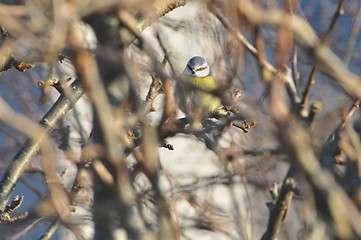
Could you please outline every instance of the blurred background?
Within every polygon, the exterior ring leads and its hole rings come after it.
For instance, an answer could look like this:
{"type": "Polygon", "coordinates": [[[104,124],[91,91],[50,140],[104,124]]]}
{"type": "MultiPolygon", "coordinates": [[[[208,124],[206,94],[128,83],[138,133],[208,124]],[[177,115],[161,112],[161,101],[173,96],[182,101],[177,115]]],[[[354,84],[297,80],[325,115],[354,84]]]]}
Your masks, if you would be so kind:
{"type": "MultiPolygon", "coordinates": [[[[162,16],[153,16],[154,5],[169,4],[176,1],[104,1],[103,5],[94,1],[0,1],[0,24],[8,33],[9,37],[2,37],[2,54],[10,59],[35,65],[24,73],[13,67],[0,74],[0,95],[13,110],[24,115],[30,120],[38,122],[61,95],[54,87],[37,87],[40,81],[56,78],[66,83],[82,77],[85,94],[59,123],[50,135],[55,158],[56,169],[66,190],[74,189],[75,178],[82,182],[73,204],[76,210],[67,221],[59,225],[53,239],[100,239],[97,217],[108,223],[115,239],[261,239],[270,223],[270,209],[266,203],[272,201],[270,190],[282,185],[292,163],[297,162],[280,135],[282,126],[294,119],[301,119],[288,95],[275,95],[262,70],[261,57],[255,56],[219,18],[223,17],[253,46],[263,52],[265,60],[278,71],[284,64],[291,70],[298,97],[303,97],[312,70],[318,59],[309,48],[283,39],[278,28],[273,24],[254,24],[242,10],[242,1],[190,1],[162,16]],[[243,118],[257,123],[247,133],[233,126],[223,127],[213,148],[206,144],[207,140],[191,130],[179,131],[165,137],[175,150],[159,147],[154,155],[158,160],[154,171],[147,168],[147,156],[135,139],[143,135],[147,125],[159,129],[163,123],[165,98],[167,94],[158,94],[154,100],[152,112],[143,106],[147,103],[154,73],[162,81],[174,84],[192,56],[202,56],[207,60],[220,87],[224,104],[231,102],[243,118]],[[101,201],[102,216],[96,209],[98,199],[109,185],[104,184],[107,173],[113,176],[115,189],[125,187],[120,183],[121,175],[105,162],[111,162],[106,143],[97,141],[97,128],[105,130],[101,122],[102,110],[96,105],[102,89],[86,78],[99,74],[114,114],[114,122],[109,120],[109,125],[118,137],[125,133],[134,141],[124,145],[121,156],[125,163],[134,192],[135,213],[113,208],[101,201]],[[92,63],[79,55],[85,52],[93,53],[98,64],[98,71],[93,72],[92,63]],[[168,213],[169,229],[166,235],[161,235],[164,225],[160,220],[164,211],[168,213]],[[90,155],[90,159],[99,159],[105,169],[101,171],[84,155],[90,155]],[[279,98],[284,103],[275,112],[273,99],[279,98]],[[140,34],[134,34],[134,27],[148,25],[140,34]],[[137,218],[135,225],[130,227],[124,222],[133,221],[133,213],[137,218]],[[287,52],[282,55],[282,44],[288,44],[287,52]],[[140,231],[139,235],[130,234],[133,228],[140,231]],[[282,107],[286,109],[286,117],[281,117],[282,107]]],[[[345,164],[332,163],[332,167],[322,166],[360,211],[359,139],[358,134],[360,117],[358,111],[347,118],[354,101],[334,80],[332,74],[317,72],[315,76],[316,81],[309,93],[307,109],[316,101],[322,102],[322,109],[315,119],[310,134],[315,155],[321,160],[322,153],[342,120],[347,119],[354,132],[347,130],[344,144],[353,148],[353,157],[350,151],[334,150],[340,155],[345,154],[345,164]],[[356,172],[349,172],[348,162],[352,162],[356,172]]],[[[311,26],[319,38],[329,36],[328,46],[353,74],[360,76],[360,52],[361,0],[342,1],[270,0],[253,3],[258,8],[283,10],[302,19],[311,26]],[[344,5],[342,13],[337,20],[331,34],[327,33],[341,1],[344,5]]],[[[359,236],[358,227],[353,227],[350,235],[334,231],[333,218],[326,219],[319,205],[324,199],[318,195],[306,172],[301,167],[292,175],[297,186],[278,235],[278,239],[346,239],[350,236],[359,236]]],[[[10,200],[17,195],[24,196],[24,202],[12,215],[28,211],[28,217],[15,223],[0,223],[0,239],[39,239],[57,221],[57,213],[46,211],[50,184],[44,184],[44,167],[38,154],[30,163],[20,178],[10,200]]],[[[2,117],[0,128],[0,170],[3,174],[28,137],[9,127],[2,117]]],[[[185,116],[175,103],[177,118],[185,116]]]]}

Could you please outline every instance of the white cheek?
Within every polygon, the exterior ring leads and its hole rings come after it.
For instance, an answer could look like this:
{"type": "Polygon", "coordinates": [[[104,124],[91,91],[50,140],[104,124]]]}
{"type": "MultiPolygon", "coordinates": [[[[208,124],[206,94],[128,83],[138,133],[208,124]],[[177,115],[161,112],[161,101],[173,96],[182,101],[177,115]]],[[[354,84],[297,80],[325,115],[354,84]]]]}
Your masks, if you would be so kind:
{"type": "Polygon", "coordinates": [[[196,77],[202,78],[206,77],[210,75],[210,69],[209,67],[201,71],[197,72],[196,73],[196,77]]]}

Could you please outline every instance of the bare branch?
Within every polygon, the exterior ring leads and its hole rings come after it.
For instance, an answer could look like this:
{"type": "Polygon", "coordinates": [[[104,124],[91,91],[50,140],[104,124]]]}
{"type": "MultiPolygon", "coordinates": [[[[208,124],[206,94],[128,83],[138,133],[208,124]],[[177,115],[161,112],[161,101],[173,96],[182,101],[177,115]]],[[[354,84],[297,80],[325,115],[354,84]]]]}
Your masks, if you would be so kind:
{"type": "MultiPolygon", "coordinates": [[[[306,89],[303,94],[302,100],[300,104],[300,112],[301,116],[306,117],[308,116],[307,108],[308,106],[309,98],[312,88],[316,82],[316,78],[315,77],[318,70],[318,64],[316,63],[312,68],[306,88],[306,89]]],[[[345,2],[344,0],[340,0],[337,9],[328,29],[326,33],[322,38],[321,41],[321,45],[327,45],[331,37],[333,31],[339,18],[343,13],[343,7],[345,2]]]]}
{"type": "Polygon", "coordinates": [[[60,216],[65,218],[69,212],[69,204],[67,200],[67,197],[62,186],[57,178],[54,165],[54,156],[48,140],[47,142],[46,133],[50,132],[55,127],[58,122],[73,106],[78,99],[83,95],[83,91],[78,80],[72,84],[73,95],[68,97],[63,95],[61,95],[57,101],[42,119],[39,123],[42,127],[26,119],[22,116],[18,114],[12,113],[10,109],[5,109],[5,103],[2,104],[2,120],[13,127],[31,137],[20,151],[16,155],[3,176],[0,185],[0,204],[4,207],[15,188],[16,184],[30,161],[38,152],[40,147],[42,151],[42,161],[48,179],[54,179],[57,184],[53,184],[50,188],[51,193],[54,198],[54,203],[60,216]],[[30,125],[32,127],[23,127],[30,125]]]}
{"type": "Polygon", "coordinates": [[[293,191],[295,191],[296,185],[294,178],[287,176],[280,187],[276,185],[272,190],[272,201],[268,205],[270,212],[267,229],[261,239],[266,240],[270,239],[271,240],[278,239],[278,235],[281,226],[283,222],[290,207],[293,195],[293,191]],[[279,187],[281,189],[279,192],[279,187]]]}

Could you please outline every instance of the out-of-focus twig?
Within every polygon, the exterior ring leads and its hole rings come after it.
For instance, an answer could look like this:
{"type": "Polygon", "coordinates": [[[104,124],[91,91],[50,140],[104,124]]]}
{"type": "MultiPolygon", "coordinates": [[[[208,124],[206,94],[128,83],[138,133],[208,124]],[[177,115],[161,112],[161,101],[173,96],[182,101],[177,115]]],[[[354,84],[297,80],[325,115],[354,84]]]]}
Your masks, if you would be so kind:
{"type": "Polygon", "coordinates": [[[16,234],[13,237],[12,235],[12,239],[20,239],[25,237],[27,233],[36,227],[39,223],[40,222],[44,220],[44,218],[39,218],[35,220],[21,231],[16,234]]]}
{"type": "MultiPolygon", "coordinates": [[[[73,207],[74,206],[76,212],[77,198],[84,185],[88,185],[87,184],[83,182],[89,179],[83,177],[83,175],[88,173],[85,173],[91,169],[85,167],[83,162],[82,164],[78,164],[78,170],[76,174],[76,176],[69,194],[69,200],[73,207]]],[[[56,217],[50,225],[46,231],[39,239],[40,240],[47,240],[51,239],[62,222],[61,218],[60,217],[56,217]]]]}
{"type": "MultiPolygon", "coordinates": [[[[230,33],[254,56],[258,58],[258,51],[251,43],[247,41],[245,37],[235,28],[221,11],[220,9],[215,6],[217,5],[209,4],[208,7],[211,12],[218,18],[230,33]]],[[[275,74],[276,70],[265,58],[261,58],[262,62],[259,63],[266,68],[266,69],[271,72],[275,74]]]]}
{"type": "Polygon", "coordinates": [[[349,94],[353,97],[358,99],[361,98],[361,92],[357,90],[361,88],[361,79],[357,76],[349,71],[343,62],[331,51],[329,47],[321,43],[316,34],[309,24],[299,17],[295,16],[291,16],[282,11],[275,9],[264,10],[247,0],[239,2],[239,8],[243,14],[247,17],[247,20],[254,24],[268,24],[274,26],[279,26],[285,24],[287,21],[287,26],[292,32],[295,41],[308,51],[311,51],[319,65],[319,69],[326,74],[330,76],[349,94]]]}
{"type": "Polygon", "coordinates": [[[265,52],[265,44],[262,37],[260,35],[260,29],[261,28],[257,27],[255,29],[255,44],[257,48],[257,52],[258,54],[256,56],[260,66],[263,79],[263,81],[267,84],[269,84],[272,80],[272,71],[274,74],[273,67],[271,70],[263,65],[265,64],[263,63],[267,62],[267,58],[265,52]]]}
{"type": "MultiPolygon", "coordinates": [[[[113,166],[111,171],[116,173],[119,178],[115,179],[114,184],[116,185],[116,192],[111,192],[115,190],[109,186],[109,193],[118,197],[116,201],[119,209],[122,209],[125,218],[131,218],[136,195],[125,163],[125,149],[128,144],[127,135],[124,131],[123,122],[119,119],[117,133],[113,130],[116,123],[115,115],[106,93],[106,89],[100,75],[95,57],[91,52],[85,51],[77,51],[75,65],[79,71],[86,86],[86,92],[92,101],[96,115],[96,119],[94,129],[94,138],[97,143],[104,144],[105,152],[102,164],[113,166]]],[[[95,200],[94,204],[95,212],[95,222],[98,228],[95,231],[95,237],[108,238],[112,235],[114,230],[110,227],[106,227],[98,222],[98,211],[101,211],[101,198],[95,200]]],[[[125,226],[123,226],[132,237],[139,236],[140,232],[133,224],[125,221],[125,226]]],[[[107,189],[99,189],[102,191],[107,189]]],[[[94,194],[101,194],[96,192],[94,194]]]]}
{"type": "Polygon", "coordinates": [[[0,4],[0,14],[9,14],[14,16],[21,17],[26,16],[28,13],[26,9],[26,7],[22,6],[12,5],[4,4],[0,4]]]}
{"type": "MultiPolygon", "coordinates": [[[[114,232],[120,229],[124,229],[130,237],[135,239],[142,238],[143,234],[141,227],[138,224],[142,222],[134,211],[136,198],[135,190],[125,161],[129,151],[133,146],[127,137],[125,118],[126,114],[123,112],[115,112],[111,105],[107,95],[109,89],[105,86],[104,81],[108,82],[112,82],[120,76],[125,77],[125,71],[120,70],[122,48],[117,44],[106,46],[113,51],[118,51],[119,54],[112,54],[113,58],[105,61],[98,61],[91,52],[79,50],[75,52],[75,65],[78,71],[81,75],[86,87],[86,91],[93,104],[96,116],[95,120],[93,133],[94,141],[103,146],[105,154],[100,159],[99,163],[103,166],[103,170],[110,174],[112,181],[105,182],[99,177],[95,177],[95,182],[102,187],[94,188],[96,198],[94,204],[95,238],[110,239],[115,237],[114,232]],[[110,69],[114,70],[114,76],[109,76],[98,70],[98,67],[110,69]],[[109,200],[113,202],[113,208],[104,210],[104,202],[108,204],[109,200]],[[104,222],[104,219],[117,222],[114,228],[114,223],[108,224],[104,222]],[[139,221],[130,221],[136,217],[139,221]],[[114,219],[114,211],[118,213],[114,219]],[[120,223],[117,219],[121,219],[120,223]]],[[[138,10],[137,17],[132,16],[132,11],[124,8],[118,12],[118,21],[131,32],[132,36],[124,41],[120,38],[121,46],[126,46],[136,39],[142,31],[157,19],[177,7],[185,4],[184,0],[163,0],[151,2],[146,13],[138,10]]],[[[97,12],[99,8],[94,7],[94,5],[105,4],[102,8],[102,12],[113,12],[114,8],[120,7],[119,2],[109,1],[95,2],[93,6],[89,6],[84,6],[82,14],[88,15],[92,11],[97,12]]],[[[138,109],[135,92],[131,92],[133,88],[131,86],[126,99],[130,101],[125,104],[131,104],[133,109],[138,109]]],[[[104,29],[95,29],[96,32],[104,29]]],[[[143,124],[144,119],[139,119],[143,124]]],[[[148,112],[149,108],[144,111],[148,112]]]]}
{"type": "MultiPolygon", "coordinates": [[[[139,31],[142,32],[145,28],[149,26],[156,20],[160,17],[166,14],[176,8],[182,6],[186,4],[186,0],[157,0],[150,2],[140,2],[134,1],[134,5],[130,4],[130,8],[133,6],[137,7],[141,9],[142,7],[146,6],[147,11],[147,15],[138,26],[139,31]]],[[[122,7],[122,2],[127,6],[127,4],[118,0],[104,0],[102,1],[92,1],[86,4],[78,4],[79,11],[83,17],[100,11],[103,12],[107,11],[111,11],[119,7],[122,7]]]]}
{"type": "Polygon", "coordinates": [[[186,0],[157,0],[153,2],[152,11],[149,11],[148,14],[144,20],[143,23],[139,24],[139,27],[138,27],[141,32],[147,27],[160,17],[161,17],[175,9],[186,4],[186,0]]]}
{"type": "Polygon", "coordinates": [[[347,66],[349,62],[350,62],[354,53],[354,48],[356,43],[357,37],[359,34],[361,27],[361,7],[358,12],[357,16],[355,20],[354,26],[353,26],[349,42],[347,48],[344,58],[344,61],[347,66]]]}
{"type": "Polygon", "coordinates": [[[148,177],[152,184],[155,194],[155,200],[158,211],[159,234],[159,239],[175,239],[175,228],[174,223],[172,220],[169,206],[166,200],[161,191],[159,184],[159,167],[158,145],[158,137],[157,133],[156,128],[150,127],[145,127],[143,133],[143,142],[141,145],[141,150],[143,154],[143,160],[144,172],[148,177]]]}
{"type": "MultiPolygon", "coordinates": [[[[249,42],[246,39],[240,31],[235,27],[231,23],[227,18],[215,4],[209,4],[208,7],[211,12],[221,21],[224,26],[234,38],[242,44],[258,61],[261,68],[263,78],[266,83],[269,83],[275,76],[277,74],[279,79],[283,81],[286,84],[287,88],[291,94],[291,100],[295,102],[299,102],[300,101],[295,88],[295,84],[292,78],[292,74],[288,74],[288,71],[284,71],[286,66],[282,65],[278,71],[273,65],[268,62],[263,52],[264,46],[262,39],[257,37],[256,41],[257,49],[249,42]]],[[[267,89],[264,94],[261,98],[265,97],[269,90],[267,89]]],[[[279,26],[282,26],[284,24],[279,20],[279,26]]],[[[316,35],[313,37],[317,39],[316,35]]]]}
{"type": "Polygon", "coordinates": [[[62,218],[66,216],[69,211],[69,204],[63,188],[57,178],[58,174],[56,174],[54,164],[54,156],[49,142],[46,137],[46,133],[51,131],[61,118],[72,108],[75,103],[84,93],[79,81],[75,81],[72,85],[73,94],[67,97],[62,94],[53,106],[42,119],[40,123],[42,127],[26,119],[22,116],[11,112],[10,109],[4,110],[5,102],[0,110],[7,111],[0,114],[2,118],[1,120],[32,138],[27,141],[27,142],[22,149],[18,152],[13,161],[7,169],[0,183],[0,202],[2,207],[4,207],[15,188],[15,186],[27,165],[40,149],[42,150],[42,155],[41,159],[45,170],[47,179],[54,179],[54,182],[59,182],[55,184],[50,185],[51,196],[53,197],[55,207],[62,218]]]}
{"type": "Polygon", "coordinates": [[[0,62],[0,74],[1,74],[10,69],[14,67],[19,71],[24,72],[27,70],[36,67],[33,64],[19,61],[16,60],[14,56],[11,55],[11,49],[13,46],[15,41],[10,40],[7,31],[1,25],[0,27],[0,47],[1,45],[0,51],[1,57],[2,55],[0,62]]]}
{"type": "Polygon", "coordinates": [[[346,115],[339,124],[330,136],[324,145],[321,157],[321,163],[325,166],[329,168],[331,168],[334,164],[335,160],[335,156],[339,155],[340,153],[339,143],[340,141],[340,135],[342,131],[345,127],[348,122],[350,122],[350,121],[352,117],[359,108],[360,106],[360,100],[356,100],[352,105],[346,115]]]}
{"type": "Polygon", "coordinates": [[[295,121],[291,121],[287,125],[280,128],[282,141],[287,149],[290,155],[296,162],[300,169],[305,172],[314,192],[316,205],[318,210],[324,218],[324,221],[328,222],[332,227],[330,229],[338,239],[357,239],[361,237],[361,218],[355,205],[336,182],[330,173],[322,169],[320,164],[313,149],[311,137],[306,129],[300,124],[295,121]]]}
{"type": "MultiPolygon", "coordinates": [[[[274,9],[262,10],[249,1],[243,1],[239,4],[239,8],[241,11],[251,23],[256,25],[261,24],[268,24],[286,27],[292,33],[294,38],[301,46],[313,49],[316,53],[323,53],[319,55],[320,64],[322,62],[322,70],[334,77],[347,91],[351,91],[353,96],[357,95],[361,95],[352,90],[352,86],[361,84],[354,78],[348,83],[343,84],[339,81],[345,82],[347,77],[342,77],[342,73],[330,74],[329,69],[332,65],[336,67],[338,63],[330,63],[334,61],[340,62],[338,58],[325,46],[336,24],[339,17],[342,13],[343,9],[344,0],[341,0],[339,4],[335,15],[323,40],[319,41],[313,29],[302,19],[289,13],[274,9]],[[323,56],[326,55],[333,55],[331,56],[323,56]],[[319,49],[323,51],[316,51],[319,49]]],[[[259,53],[229,21],[219,9],[215,5],[217,4],[209,4],[210,11],[214,13],[232,35],[251,53],[258,58],[259,53]]],[[[317,71],[317,67],[311,71],[310,80],[300,105],[303,106],[301,112],[307,112],[307,104],[304,102],[308,101],[308,96],[315,81],[314,76],[317,71]]],[[[276,73],[276,69],[263,58],[259,59],[261,66],[272,73],[276,73]]],[[[341,63],[338,70],[343,72],[347,71],[341,63]]]]}
{"type": "Polygon", "coordinates": [[[59,227],[61,223],[61,220],[58,216],[54,221],[49,227],[46,231],[38,240],[50,240],[55,233],[58,228],[59,227]]]}

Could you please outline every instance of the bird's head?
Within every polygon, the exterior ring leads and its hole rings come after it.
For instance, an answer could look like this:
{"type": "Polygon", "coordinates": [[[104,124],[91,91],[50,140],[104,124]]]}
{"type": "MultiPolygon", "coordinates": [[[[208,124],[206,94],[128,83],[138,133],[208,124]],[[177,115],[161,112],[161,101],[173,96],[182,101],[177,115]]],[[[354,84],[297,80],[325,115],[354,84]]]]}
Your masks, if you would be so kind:
{"type": "Polygon", "coordinates": [[[199,56],[194,56],[196,57],[192,57],[187,64],[185,69],[184,72],[186,75],[199,78],[203,78],[209,76],[211,73],[210,67],[205,59],[199,56]]]}

